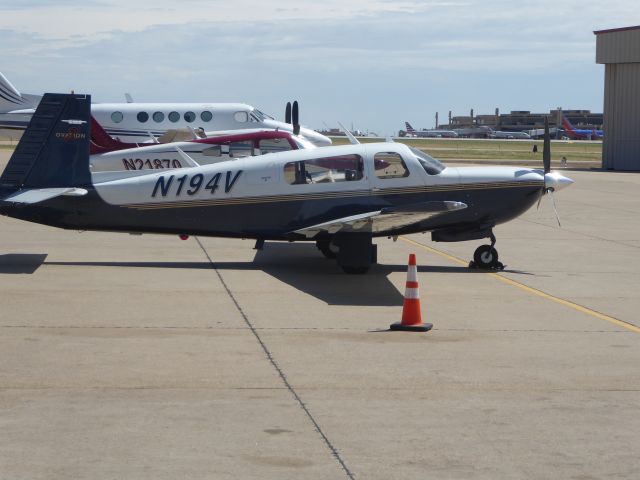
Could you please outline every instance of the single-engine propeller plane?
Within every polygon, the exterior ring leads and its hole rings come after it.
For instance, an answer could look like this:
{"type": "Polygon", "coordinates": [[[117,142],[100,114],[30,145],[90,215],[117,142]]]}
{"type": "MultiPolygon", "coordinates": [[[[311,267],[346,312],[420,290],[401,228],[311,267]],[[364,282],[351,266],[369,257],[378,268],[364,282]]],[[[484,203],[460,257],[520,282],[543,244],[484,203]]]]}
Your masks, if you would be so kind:
{"type": "Polygon", "coordinates": [[[90,95],[45,94],[0,179],[0,213],[19,219],[68,229],[212,236],[256,239],[258,248],[267,240],[296,241],[314,241],[325,256],[334,257],[346,273],[364,273],[377,258],[372,238],[430,231],[434,241],[456,241],[491,238],[491,245],[481,246],[474,255],[474,263],[481,268],[499,268],[493,228],[520,215],[536,203],[543,194],[570,185],[571,180],[550,170],[547,141],[544,170],[507,167],[483,167],[449,168],[422,152],[398,143],[359,144],[287,151],[173,170],[111,172],[106,177],[92,174],[89,167],[90,117],[90,95]]]}

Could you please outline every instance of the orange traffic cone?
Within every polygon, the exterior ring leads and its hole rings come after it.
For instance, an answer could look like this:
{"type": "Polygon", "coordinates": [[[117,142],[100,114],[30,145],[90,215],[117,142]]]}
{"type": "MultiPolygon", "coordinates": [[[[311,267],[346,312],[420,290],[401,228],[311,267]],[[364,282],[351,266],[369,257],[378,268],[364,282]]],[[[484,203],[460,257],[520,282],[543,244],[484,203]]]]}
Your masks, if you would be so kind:
{"type": "Polygon", "coordinates": [[[390,325],[390,330],[397,330],[425,332],[431,330],[433,326],[431,323],[423,323],[421,317],[421,310],[419,296],[419,287],[417,279],[417,270],[415,254],[410,254],[407,275],[406,287],[403,306],[402,318],[401,322],[390,325]]]}

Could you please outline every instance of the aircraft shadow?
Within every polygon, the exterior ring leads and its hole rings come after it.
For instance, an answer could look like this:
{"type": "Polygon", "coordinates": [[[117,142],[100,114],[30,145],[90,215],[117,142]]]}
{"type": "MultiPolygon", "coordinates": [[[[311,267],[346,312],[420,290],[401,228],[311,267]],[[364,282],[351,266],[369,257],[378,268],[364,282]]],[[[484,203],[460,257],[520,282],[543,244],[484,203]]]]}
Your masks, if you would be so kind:
{"type": "Polygon", "coordinates": [[[33,274],[44,262],[48,254],[2,254],[0,257],[0,274],[33,274]]]}
{"type": "MultiPolygon", "coordinates": [[[[52,261],[44,262],[44,256],[40,262],[46,265],[104,267],[178,269],[198,269],[205,270],[214,268],[220,271],[261,271],[289,285],[330,305],[377,306],[392,306],[401,305],[403,300],[403,291],[399,291],[390,281],[388,277],[391,273],[404,273],[407,269],[407,264],[373,265],[368,273],[363,275],[346,275],[337,265],[335,261],[323,257],[313,244],[268,242],[263,250],[256,251],[252,261],[216,261],[215,249],[207,249],[213,261],[191,262],[111,262],[107,261],[91,262],[60,262],[52,261]]],[[[418,271],[424,273],[486,273],[480,270],[471,270],[464,266],[419,266],[418,271]]],[[[23,269],[33,263],[24,262],[23,269]]],[[[527,273],[514,271],[513,273],[527,273]]]]}
{"type": "MultiPolygon", "coordinates": [[[[375,306],[393,306],[402,305],[403,296],[390,281],[387,277],[390,272],[379,265],[372,266],[368,274],[362,275],[347,275],[339,268],[334,260],[326,259],[313,244],[293,244],[272,242],[266,244],[264,250],[257,251],[252,264],[269,275],[289,285],[330,305],[375,306]]],[[[223,262],[214,262],[216,268],[223,269],[229,267],[223,262]]]]}

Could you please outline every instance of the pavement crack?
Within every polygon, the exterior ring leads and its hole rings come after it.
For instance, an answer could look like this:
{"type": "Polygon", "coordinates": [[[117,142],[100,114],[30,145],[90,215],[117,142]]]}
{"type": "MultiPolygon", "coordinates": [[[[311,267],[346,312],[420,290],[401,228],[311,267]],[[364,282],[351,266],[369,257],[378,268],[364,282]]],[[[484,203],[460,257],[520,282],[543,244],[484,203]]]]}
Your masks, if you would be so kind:
{"type": "Polygon", "coordinates": [[[244,311],[210,256],[198,237],[194,237],[219,279],[224,288],[249,329],[255,337],[265,354],[268,360],[276,371],[289,392],[291,393],[295,400],[306,415],[329,450],[349,479],[355,480],[354,474],[350,471],[340,453],[324,432],[321,427],[288,379],[284,372],[277,363],[270,350],[259,334],[258,330],[251,322],[247,315],[244,311]]]}

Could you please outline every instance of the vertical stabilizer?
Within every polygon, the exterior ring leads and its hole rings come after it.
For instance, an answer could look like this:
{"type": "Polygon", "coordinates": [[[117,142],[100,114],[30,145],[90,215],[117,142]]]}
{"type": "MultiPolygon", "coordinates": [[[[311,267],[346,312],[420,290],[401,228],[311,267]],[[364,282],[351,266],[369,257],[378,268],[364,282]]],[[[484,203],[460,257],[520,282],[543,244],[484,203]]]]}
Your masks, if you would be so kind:
{"type": "Polygon", "coordinates": [[[40,98],[39,96],[24,94],[26,95],[21,94],[5,76],[0,71],[0,113],[4,113],[13,111],[33,108],[37,105],[40,98]]]}
{"type": "Polygon", "coordinates": [[[0,187],[23,188],[78,187],[91,186],[91,177],[89,167],[90,123],[90,111],[91,99],[90,95],[61,94],[53,94],[47,93],[42,99],[0,179],[0,187]]]}

